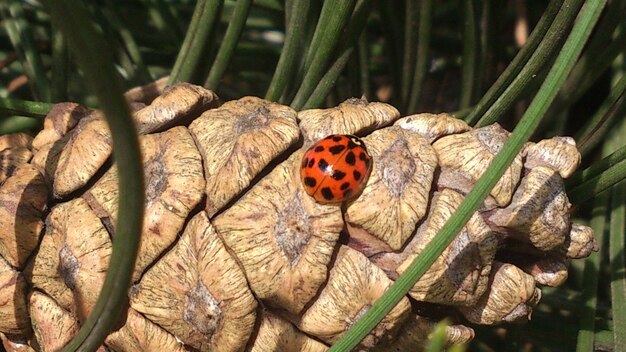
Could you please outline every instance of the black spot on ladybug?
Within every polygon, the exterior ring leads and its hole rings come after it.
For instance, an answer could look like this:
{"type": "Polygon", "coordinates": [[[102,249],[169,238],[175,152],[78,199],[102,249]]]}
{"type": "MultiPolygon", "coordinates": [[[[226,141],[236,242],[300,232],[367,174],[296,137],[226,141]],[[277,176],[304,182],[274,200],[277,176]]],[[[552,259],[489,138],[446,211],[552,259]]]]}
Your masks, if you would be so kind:
{"type": "Polygon", "coordinates": [[[363,152],[359,155],[359,159],[363,161],[365,164],[367,169],[368,167],[369,169],[370,162],[370,158],[363,152]]]}
{"type": "Polygon", "coordinates": [[[317,182],[316,181],[314,178],[310,177],[305,177],[304,180],[305,185],[309,187],[315,187],[317,182]]]}
{"type": "Polygon", "coordinates": [[[348,144],[348,148],[351,149],[353,149],[357,147],[359,145],[353,142],[355,141],[351,140],[350,140],[348,144]]]}
{"type": "Polygon", "coordinates": [[[332,175],[331,177],[336,180],[342,180],[346,175],[347,174],[339,170],[334,170],[332,175]]]}
{"type": "Polygon", "coordinates": [[[349,151],[346,156],[345,160],[349,165],[354,166],[356,161],[355,154],[351,151],[349,151]]]}
{"type": "Polygon", "coordinates": [[[352,194],[352,190],[351,189],[347,189],[349,190],[344,191],[343,195],[344,199],[346,198],[350,198],[348,197],[352,194]]]}
{"type": "Polygon", "coordinates": [[[308,163],[308,167],[311,168],[315,165],[315,159],[313,158],[311,158],[308,163]]]}
{"type": "Polygon", "coordinates": [[[360,180],[362,175],[361,174],[359,171],[355,170],[353,172],[354,179],[357,181],[359,181],[360,180]]]}
{"type": "Polygon", "coordinates": [[[302,164],[302,168],[308,167],[307,166],[309,161],[308,158],[304,158],[302,164]]]}
{"type": "Polygon", "coordinates": [[[341,145],[336,145],[334,146],[329,148],[329,151],[334,155],[338,154],[344,150],[345,148],[345,146],[341,145]]]}
{"type": "Polygon", "coordinates": [[[316,152],[320,152],[324,151],[324,147],[322,146],[319,146],[315,147],[314,151],[316,152]]]}
{"type": "Polygon", "coordinates": [[[317,183],[313,177],[305,177],[304,180],[304,184],[310,187],[315,187],[315,186],[317,183]]]}
{"type": "Polygon", "coordinates": [[[336,136],[332,136],[332,140],[336,142],[338,142],[342,140],[342,137],[340,136],[334,135],[336,136]]]}
{"type": "Polygon", "coordinates": [[[330,135],[326,137],[323,139],[328,140],[333,139],[335,136],[334,135],[330,135]]]}
{"type": "Polygon", "coordinates": [[[349,189],[350,183],[348,182],[344,182],[340,187],[340,188],[342,191],[347,189],[348,187],[349,189]]]}
{"type": "Polygon", "coordinates": [[[319,169],[325,173],[327,172],[328,164],[325,159],[321,159],[318,161],[318,165],[319,169]]]}
{"type": "Polygon", "coordinates": [[[321,193],[323,197],[327,200],[331,200],[335,197],[334,196],[330,188],[326,187],[325,187],[321,189],[321,193]]]}

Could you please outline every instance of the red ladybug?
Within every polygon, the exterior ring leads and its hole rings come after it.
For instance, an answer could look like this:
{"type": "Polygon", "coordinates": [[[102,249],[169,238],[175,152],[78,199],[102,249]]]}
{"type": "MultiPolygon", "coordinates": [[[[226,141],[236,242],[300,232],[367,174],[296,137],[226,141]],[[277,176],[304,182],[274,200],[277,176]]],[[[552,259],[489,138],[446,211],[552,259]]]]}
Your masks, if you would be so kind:
{"type": "Polygon", "coordinates": [[[355,136],[349,135],[330,135],[311,146],[304,154],[301,166],[301,179],[307,193],[321,203],[339,203],[347,200],[359,194],[365,186],[371,170],[372,164],[371,159],[362,140],[355,136]]]}

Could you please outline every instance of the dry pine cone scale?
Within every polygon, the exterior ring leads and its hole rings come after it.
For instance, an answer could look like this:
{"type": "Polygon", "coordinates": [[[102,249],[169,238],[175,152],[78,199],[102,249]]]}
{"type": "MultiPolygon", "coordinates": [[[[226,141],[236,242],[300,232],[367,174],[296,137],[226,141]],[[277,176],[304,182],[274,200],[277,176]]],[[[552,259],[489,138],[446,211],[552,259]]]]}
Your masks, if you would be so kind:
{"type": "MultiPolygon", "coordinates": [[[[143,156],[146,200],[142,238],[126,313],[100,350],[119,351],[188,350],[215,351],[324,351],[341,337],[385,291],[444,225],[509,136],[498,124],[476,129],[446,114],[421,114],[403,117],[391,105],[352,98],[333,108],[300,111],[251,96],[219,105],[215,94],[198,86],[179,84],[132,104],[143,156]],[[304,153],[315,141],[333,134],[361,135],[373,162],[363,193],[341,205],[319,203],[306,193],[299,176],[304,153]]],[[[0,332],[5,349],[55,351],[69,341],[93,308],[107,270],[118,211],[117,168],[111,161],[111,137],[101,114],[70,103],[57,104],[46,117],[43,130],[34,138],[21,134],[0,137],[0,281],[0,332]]],[[[477,212],[428,271],[359,346],[363,350],[416,351],[422,347],[437,319],[415,310],[419,303],[435,304],[451,315],[479,324],[527,321],[541,296],[540,285],[558,286],[567,276],[566,261],[587,256],[594,249],[593,230],[571,222],[563,182],[577,167],[581,159],[571,138],[558,138],[527,144],[477,212]]],[[[472,340],[474,332],[460,323],[446,329],[448,344],[472,340]]]]}

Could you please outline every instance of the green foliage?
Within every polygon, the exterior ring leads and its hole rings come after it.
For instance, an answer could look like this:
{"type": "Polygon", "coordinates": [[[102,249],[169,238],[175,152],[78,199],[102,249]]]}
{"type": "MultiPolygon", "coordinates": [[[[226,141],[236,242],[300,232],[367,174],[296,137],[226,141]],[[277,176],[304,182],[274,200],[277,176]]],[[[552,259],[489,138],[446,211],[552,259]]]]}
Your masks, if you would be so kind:
{"type": "Polygon", "coordinates": [[[110,266],[97,302],[87,320],[83,322],[80,330],[63,351],[93,351],[103,344],[105,338],[118,322],[120,314],[126,303],[127,293],[136,259],[143,219],[144,193],[143,170],[136,129],[132,121],[128,105],[124,99],[121,83],[114,70],[112,59],[106,50],[104,38],[89,21],[87,11],[77,0],[44,0],[50,13],[53,23],[72,44],[69,48],[79,68],[89,77],[88,86],[97,95],[110,128],[113,145],[113,155],[119,169],[125,171],[119,173],[119,207],[124,210],[119,213],[116,225],[116,234],[113,244],[110,266]]]}
{"type": "MultiPolygon", "coordinates": [[[[459,1],[289,0],[199,0],[195,1],[133,0],[122,4],[108,0],[88,2],[46,0],[41,3],[14,0],[0,1],[0,82],[0,133],[36,132],[52,102],[71,100],[102,109],[111,120],[117,161],[129,164],[120,168],[120,183],[141,190],[134,132],[123,122],[129,112],[121,98],[121,91],[169,74],[169,83],[188,81],[214,89],[225,100],[253,94],[290,105],[298,110],[334,105],[349,97],[365,95],[368,99],[390,102],[405,114],[421,111],[458,111],[456,115],[477,126],[498,122],[513,130],[510,140],[446,226],[407,271],[333,349],[342,350],[355,345],[415,282],[447,245],[483,199],[527,140],[561,134],[574,135],[583,156],[583,167],[566,184],[579,218],[589,218],[600,242],[610,249],[593,254],[581,267],[572,266],[569,284],[558,290],[544,290],[544,299],[528,326],[505,329],[503,336],[477,326],[477,338],[469,350],[499,350],[530,346],[532,350],[589,350],[596,346],[618,348],[624,344],[626,297],[624,270],[624,183],[618,183],[626,177],[626,141],[621,132],[626,114],[626,81],[623,65],[626,42],[626,0],[611,0],[601,15],[605,1],[559,0],[540,2],[459,1]],[[70,3],[76,11],[58,12],[70,3]],[[514,31],[522,29],[522,38],[515,39],[514,31]],[[530,27],[524,36],[524,22],[530,27]]],[[[116,239],[109,285],[127,286],[134,250],[130,241],[123,251],[116,239]]],[[[123,191],[122,202],[132,202],[120,218],[119,231],[138,227],[141,199],[123,191]]],[[[98,342],[106,333],[107,321],[93,315],[73,347],[84,341],[98,342]]],[[[100,303],[94,314],[113,320],[117,307],[112,291],[106,291],[110,306],[100,303]]],[[[429,348],[439,350],[436,332],[429,348]]]]}

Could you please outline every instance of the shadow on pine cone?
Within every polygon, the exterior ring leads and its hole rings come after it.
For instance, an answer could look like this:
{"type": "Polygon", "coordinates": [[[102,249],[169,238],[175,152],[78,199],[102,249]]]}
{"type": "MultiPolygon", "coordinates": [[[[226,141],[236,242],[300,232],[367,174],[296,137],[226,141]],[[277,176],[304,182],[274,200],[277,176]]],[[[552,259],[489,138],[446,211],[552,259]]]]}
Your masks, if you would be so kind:
{"type": "MultiPolygon", "coordinates": [[[[117,331],[109,336],[101,350],[128,351],[184,351],[190,348],[205,351],[325,351],[376,301],[442,227],[506,141],[509,133],[496,124],[475,130],[449,115],[420,114],[403,117],[390,105],[351,98],[334,108],[297,111],[251,96],[219,105],[215,93],[184,83],[163,90],[163,81],[127,93],[139,133],[145,169],[146,203],[142,239],[129,296],[129,307],[117,331]],[[361,135],[375,163],[363,194],[343,206],[318,204],[304,192],[298,173],[303,152],[314,142],[332,133],[361,135]]],[[[57,350],[70,341],[95,304],[108,265],[118,210],[117,169],[111,158],[111,137],[102,114],[71,103],[56,104],[45,119],[44,129],[33,139],[21,133],[0,137],[0,288],[0,330],[6,350],[57,350]]],[[[576,169],[581,159],[572,138],[557,137],[537,143],[528,143],[454,241],[404,298],[361,344],[361,349],[379,351],[414,351],[421,348],[437,320],[444,316],[486,325],[527,320],[542,294],[537,285],[557,286],[567,278],[567,260],[587,256],[595,247],[591,228],[570,223],[569,204],[562,181],[576,169]]],[[[464,343],[473,338],[474,330],[460,324],[447,327],[447,343],[464,343]]]]}

